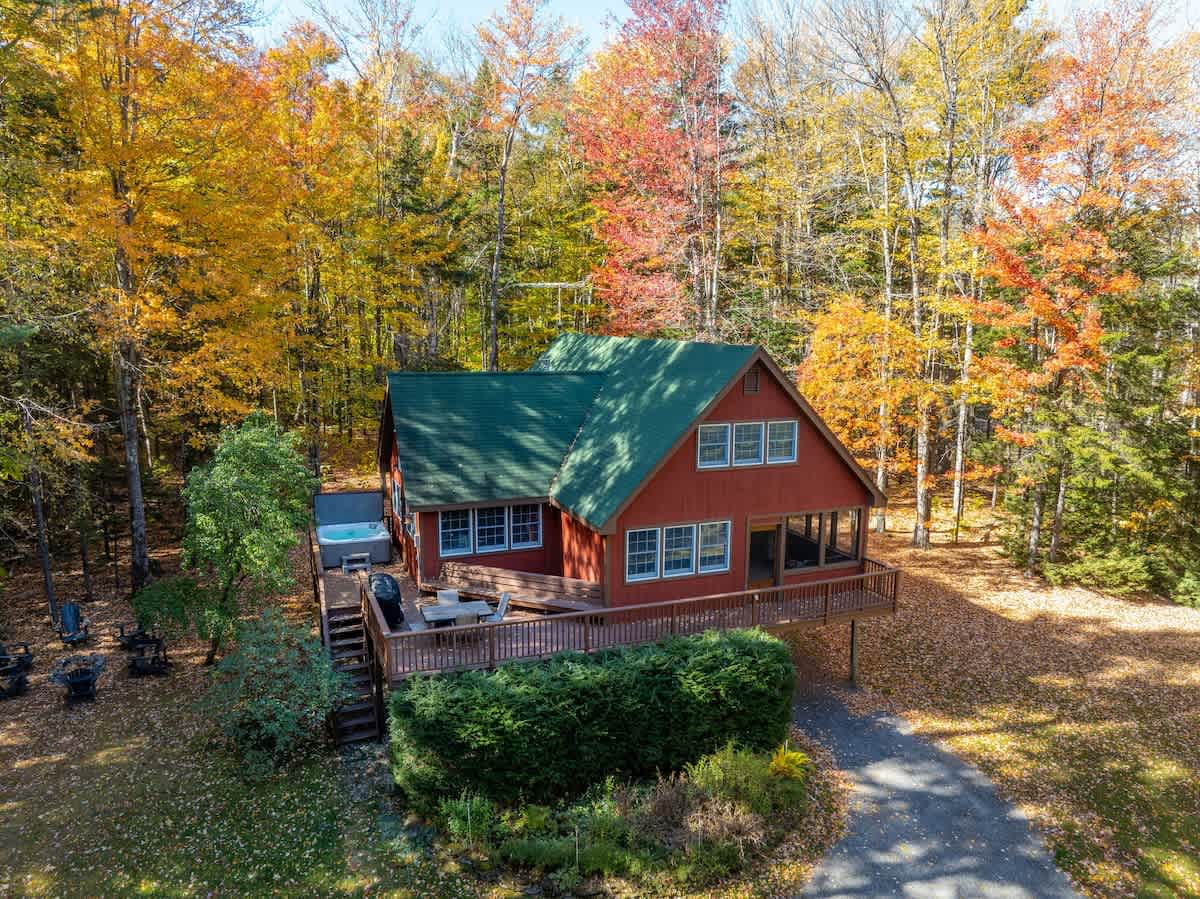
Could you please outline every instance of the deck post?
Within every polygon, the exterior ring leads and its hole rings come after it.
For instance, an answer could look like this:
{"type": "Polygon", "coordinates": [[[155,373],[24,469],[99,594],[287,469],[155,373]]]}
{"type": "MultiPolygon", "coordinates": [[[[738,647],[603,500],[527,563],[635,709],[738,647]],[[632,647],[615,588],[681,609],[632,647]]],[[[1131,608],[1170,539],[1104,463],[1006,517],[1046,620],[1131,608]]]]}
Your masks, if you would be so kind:
{"type": "Polygon", "coordinates": [[[753,593],[751,600],[751,626],[756,627],[759,623],[759,599],[760,597],[758,593],[753,593]]]}
{"type": "Polygon", "coordinates": [[[496,628],[492,627],[488,629],[489,638],[488,642],[489,656],[489,668],[495,669],[496,665],[496,628]]]}
{"type": "Polygon", "coordinates": [[[857,618],[852,618],[850,622],[850,642],[849,665],[850,682],[857,687],[857,618]]]}

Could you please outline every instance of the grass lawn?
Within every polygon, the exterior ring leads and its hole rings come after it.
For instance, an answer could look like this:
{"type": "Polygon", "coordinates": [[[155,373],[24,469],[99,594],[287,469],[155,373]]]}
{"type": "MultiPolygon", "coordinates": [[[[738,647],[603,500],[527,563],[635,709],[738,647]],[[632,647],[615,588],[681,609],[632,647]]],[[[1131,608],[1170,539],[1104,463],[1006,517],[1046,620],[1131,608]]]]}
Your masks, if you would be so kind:
{"type": "MultiPolygon", "coordinates": [[[[900,615],[870,621],[860,630],[860,678],[867,691],[850,696],[852,702],[899,711],[922,733],[978,765],[1036,823],[1060,864],[1090,896],[1200,897],[1200,611],[1153,599],[1117,599],[1079,588],[1053,588],[1025,577],[999,555],[983,527],[964,531],[962,544],[951,548],[946,530],[935,532],[936,547],[924,553],[910,549],[903,506],[886,537],[871,536],[871,555],[904,568],[900,615]]],[[[814,675],[844,674],[847,628],[795,638],[798,659],[814,675]]]]}

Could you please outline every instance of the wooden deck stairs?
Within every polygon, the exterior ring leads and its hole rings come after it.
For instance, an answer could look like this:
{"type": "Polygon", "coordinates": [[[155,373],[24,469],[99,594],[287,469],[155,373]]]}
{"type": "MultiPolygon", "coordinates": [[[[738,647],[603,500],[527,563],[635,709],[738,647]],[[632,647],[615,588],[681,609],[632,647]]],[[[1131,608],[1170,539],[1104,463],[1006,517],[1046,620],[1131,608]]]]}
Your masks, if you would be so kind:
{"type": "Polygon", "coordinates": [[[339,745],[379,739],[381,732],[377,711],[378,705],[370,665],[365,629],[360,606],[331,607],[327,613],[326,645],[335,669],[347,676],[351,685],[351,695],[335,709],[332,722],[336,741],[339,745]]]}
{"type": "Polygon", "coordinates": [[[322,641],[331,659],[334,669],[346,675],[350,684],[350,694],[334,711],[330,719],[335,741],[340,745],[377,739],[382,736],[381,699],[372,668],[373,663],[360,601],[360,575],[344,574],[336,569],[325,571],[321,565],[318,546],[310,530],[310,561],[315,596],[317,600],[322,641]]]}

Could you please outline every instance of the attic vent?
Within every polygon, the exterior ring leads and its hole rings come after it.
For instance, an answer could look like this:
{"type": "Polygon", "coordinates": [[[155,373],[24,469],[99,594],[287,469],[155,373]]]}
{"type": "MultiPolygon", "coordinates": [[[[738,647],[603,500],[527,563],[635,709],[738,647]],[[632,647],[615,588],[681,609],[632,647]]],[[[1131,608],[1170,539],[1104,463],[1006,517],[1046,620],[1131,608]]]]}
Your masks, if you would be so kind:
{"type": "Polygon", "coordinates": [[[744,374],[744,394],[755,394],[759,392],[759,371],[756,366],[744,374]]]}

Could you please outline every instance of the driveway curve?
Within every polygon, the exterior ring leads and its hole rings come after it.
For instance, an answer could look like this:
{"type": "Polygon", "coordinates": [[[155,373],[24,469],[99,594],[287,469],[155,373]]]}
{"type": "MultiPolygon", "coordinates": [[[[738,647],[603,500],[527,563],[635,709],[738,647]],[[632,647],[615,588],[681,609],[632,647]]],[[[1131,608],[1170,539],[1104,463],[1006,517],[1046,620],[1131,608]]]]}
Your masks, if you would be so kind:
{"type": "Polygon", "coordinates": [[[1058,869],[1021,812],[998,797],[990,781],[980,771],[915,734],[904,719],[880,713],[856,717],[828,688],[816,686],[799,695],[793,718],[798,727],[829,748],[853,784],[847,833],[818,866],[801,896],[805,899],[863,899],[867,897],[903,897],[907,899],[1079,899],[1067,877],[1058,869]]]}

